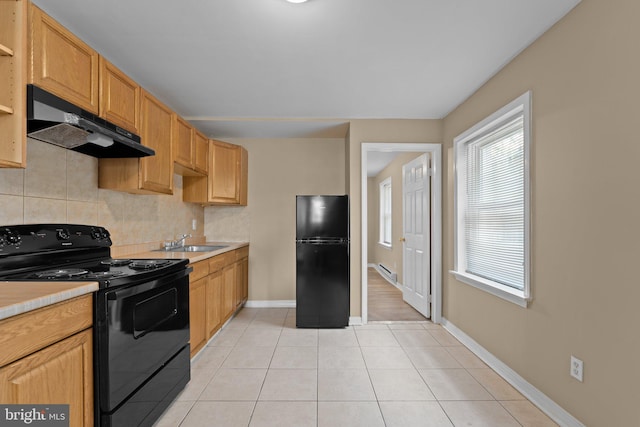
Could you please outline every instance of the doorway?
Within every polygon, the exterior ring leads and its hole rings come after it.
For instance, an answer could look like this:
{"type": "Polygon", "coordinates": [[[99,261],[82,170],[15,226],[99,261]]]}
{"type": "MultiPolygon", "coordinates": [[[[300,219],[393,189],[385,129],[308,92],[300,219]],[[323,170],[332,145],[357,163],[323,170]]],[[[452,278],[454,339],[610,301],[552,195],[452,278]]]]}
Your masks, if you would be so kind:
{"type": "MultiPolygon", "coordinates": [[[[429,228],[430,235],[426,243],[425,260],[421,261],[417,267],[427,266],[424,272],[426,276],[425,282],[429,288],[426,292],[431,294],[431,298],[426,297],[423,303],[427,305],[426,312],[434,323],[439,323],[441,315],[441,236],[442,232],[441,203],[442,174],[441,169],[442,157],[440,144],[416,143],[362,143],[362,184],[361,188],[362,202],[362,272],[362,321],[366,324],[369,320],[369,286],[373,285],[371,293],[380,291],[377,273],[370,270],[372,266],[368,264],[370,247],[375,251],[386,244],[391,248],[395,245],[403,250],[405,245],[400,239],[404,239],[405,231],[404,229],[385,240],[375,241],[373,236],[369,234],[370,223],[369,212],[369,199],[374,196],[370,191],[367,169],[369,163],[379,157],[390,154],[407,156],[414,153],[417,158],[421,153],[425,153],[431,165],[429,176],[425,178],[431,188],[425,204],[427,212],[423,212],[424,217],[419,218],[423,223],[432,225],[429,228]]],[[[403,223],[403,213],[395,212],[396,222],[403,223]]],[[[403,266],[391,261],[391,270],[395,269],[404,270],[403,266]]],[[[388,290],[389,294],[393,293],[392,288],[387,288],[381,295],[388,290]]],[[[384,272],[384,264],[381,269],[376,266],[376,270],[384,272]]],[[[415,273],[415,267],[410,274],[415,273]]],[[[395,179],[404,180],[404,177],[395,179]]],[[[404,197],[404,193],[399,196],[404,197]]]]}

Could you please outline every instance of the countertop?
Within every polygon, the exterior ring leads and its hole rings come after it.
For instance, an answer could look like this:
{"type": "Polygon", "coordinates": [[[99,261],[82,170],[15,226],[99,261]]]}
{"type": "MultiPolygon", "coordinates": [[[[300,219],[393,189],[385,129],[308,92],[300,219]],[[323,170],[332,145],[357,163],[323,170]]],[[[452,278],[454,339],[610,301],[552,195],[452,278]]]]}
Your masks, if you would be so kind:
{"type": "Polygon", "coordinates": [[[0,281],[0,320],[70,299],[75,297],[94,292],[98,289],[98,282],[12,282],[0,281]]]}
{"type": "Polygon", "coordinates": [[[124,258],[135,258],[168,259],[188,259],[190,263],[194,263],[200,261],[231,251],[250,245],[249,242],[207,242],[205,243],[200,243],[197,245],[207,245],[226,246],[226,247],[218,250],[207,252],[182,252],[160,251],[149,251],[131,254],[121,257],[124,258]]]}
{"type": "MultiPolygon", "coordinates": [[[[79,296],[97,291],[99,287],[97,282],[14,282],[0,281],[0,320],[70,299],[79,296]]],[[[188,259],[190,263],[201,261],[234,250],[247,246],[249,242],[207,242],[200,245],[218,245],[227,247],[215,251],[205,252],[185,252],[151,251],[129,254],[118,258],[184,259],[188,259]]]]}

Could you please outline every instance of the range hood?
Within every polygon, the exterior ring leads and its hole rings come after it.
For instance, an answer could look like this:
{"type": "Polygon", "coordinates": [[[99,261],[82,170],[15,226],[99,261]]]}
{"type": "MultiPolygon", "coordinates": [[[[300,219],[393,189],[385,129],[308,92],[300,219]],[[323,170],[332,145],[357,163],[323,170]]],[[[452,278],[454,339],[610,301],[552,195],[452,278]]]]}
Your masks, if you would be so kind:
{"type": "Polygon", "coordinates": [[[31,138],[59,146],[98,158],[126,158],[150,156],[154,155],[155,151],[141,144],[140,137],[66,101],[34,85],[27,85],[27,135],[31,138]]]}

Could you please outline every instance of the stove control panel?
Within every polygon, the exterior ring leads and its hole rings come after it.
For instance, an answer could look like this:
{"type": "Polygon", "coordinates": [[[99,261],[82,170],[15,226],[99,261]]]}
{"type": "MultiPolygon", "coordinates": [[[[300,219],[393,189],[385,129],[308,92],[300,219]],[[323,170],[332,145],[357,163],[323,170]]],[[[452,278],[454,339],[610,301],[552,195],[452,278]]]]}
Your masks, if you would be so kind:
{"type": "Polygon", "coordinates": [[[97,226],[66,224],[27,224],[23,225],[0,226],[0,257],[12,255],[27,254],[44,251],[75,248],[79,249],[102,248],[107,248],[111,246],[110,234],[105,228],[97,226]]]}

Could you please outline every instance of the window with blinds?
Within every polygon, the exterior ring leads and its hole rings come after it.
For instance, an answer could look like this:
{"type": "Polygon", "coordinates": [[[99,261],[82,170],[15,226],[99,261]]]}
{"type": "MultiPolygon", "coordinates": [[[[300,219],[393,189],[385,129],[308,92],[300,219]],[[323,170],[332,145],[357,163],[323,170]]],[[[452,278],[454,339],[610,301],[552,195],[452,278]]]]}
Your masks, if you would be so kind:
{"type": "Polygon", "coordinates": [[[391,232],[392,228],[392,197],[391,176],[380,183],[379,189],[380,191],[380,238],[379,243],[387,246],[391,246],[392,238],[391,232]]]}
{"type": "Polygon", "coordinates": [[[528,159],[529,145],[529,92],[454,140],[456,164],[456,265],[454,273],[460,280],[482,288],[496,288],[500,297],[507,293],[507,299],[529,299],[528,279],[529,275],[528,249],[529,195],[528,159]]]}

